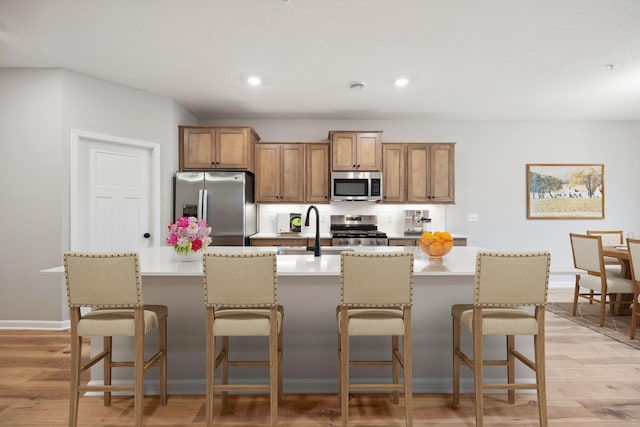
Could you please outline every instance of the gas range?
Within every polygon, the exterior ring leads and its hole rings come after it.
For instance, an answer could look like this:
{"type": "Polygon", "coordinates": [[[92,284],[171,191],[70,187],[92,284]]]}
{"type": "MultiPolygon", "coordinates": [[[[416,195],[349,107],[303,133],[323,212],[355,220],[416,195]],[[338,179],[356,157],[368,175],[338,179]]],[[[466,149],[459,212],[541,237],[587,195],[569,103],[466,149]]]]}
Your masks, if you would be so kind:
{"type": "Polygon", "coordinates": [[[330,229],[332,237],[332,246],[388,246],[388,239],[386,233],[377,230],[377,216],[373,215],[331,215],[331,225],[330,229]]]}

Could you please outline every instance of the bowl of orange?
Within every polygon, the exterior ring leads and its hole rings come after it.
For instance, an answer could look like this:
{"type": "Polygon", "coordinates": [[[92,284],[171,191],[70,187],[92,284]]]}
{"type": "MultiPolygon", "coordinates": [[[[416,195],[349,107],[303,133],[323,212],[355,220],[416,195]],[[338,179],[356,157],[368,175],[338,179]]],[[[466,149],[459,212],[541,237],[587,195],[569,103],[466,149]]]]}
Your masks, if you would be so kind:
{"type": "Polygon", "coordinates": [[[450,233],[437,231],[433,232],[426,231],[418,238],[418,242],[421,249],[424,253],[428,255],[430,260],[442,260],[443,256],[449,253],[453,246],[453,239],[450,233]]]}

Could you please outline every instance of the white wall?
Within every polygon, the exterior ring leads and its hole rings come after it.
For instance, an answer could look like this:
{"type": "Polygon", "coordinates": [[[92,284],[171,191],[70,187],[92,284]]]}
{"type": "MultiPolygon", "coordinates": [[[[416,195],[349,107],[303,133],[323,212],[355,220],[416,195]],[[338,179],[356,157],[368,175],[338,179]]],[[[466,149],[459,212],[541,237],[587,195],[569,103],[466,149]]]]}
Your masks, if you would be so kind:
{"type": "Polygon", "coordinates": [[[263,141],[284,142],[301,142],[326,141],[329,130],[383,130],[382,142],[456,142],[456,205],[446,206],[446,227],[451,232],[469,236],[469,245],[501,250],[522,250],[545,249],[551,251],[554,261],[562,265],[572,265],[571,251],[568,236],[569,232],[583,232],[587,229],[620,229],[640,235],[640,198],[636,189],[628,184],[640,181],[640,169],[636,166],[640,155],[640,121],[438,121],[416,120],[363,120],[353,121],[331,120],[217,120],[202,123],[212,125],[249,125],[255,128],[263,141]],[[526,163],[603,163],[605,167],[605,218],[601,220],[526,220],[526,163]],[[467,222],[468,213],[479,214],[480,222],[467,222]]]}
{"type": "Polygon", "coordinates": [[[59,319],[64,315],[62,309],[62,288],[58,282],[39,276],[39,270],[61,264],[60,240],[63,224],[60,196],[65,189],[64,172],[61,167],[63,154],[61,145],[62,107],[62,72],[55,70],[26,70],[0,69],[0,150],[2,161],[0,172],[0,198],[2,205],[0,216],[2,243],[0,247],[0,319],[31,319],[36,327],[38,320],[59,319]]]}
{"type": "Polygon", "coordinates": [[[182,123],[196,124],[196,118],[173,100],[72,72],[57,70],[0,69],[0,132],[3,159],[1,197],[3,201],[2,217],[5,242],[0,250],[3,257],[0,292],[0,326],[29,327],[27,326],[56,327],[68,319],[63,279],[40,276],[38,271],[62,264],[62,253],[69,248],[69,193],[70,133],[73,129],[158,143],[161,147],[162,177],[160,182],[162,198],[161,224],[168,224],[171,217],[171,176],[177,165],[177,124],[182,123]]]}

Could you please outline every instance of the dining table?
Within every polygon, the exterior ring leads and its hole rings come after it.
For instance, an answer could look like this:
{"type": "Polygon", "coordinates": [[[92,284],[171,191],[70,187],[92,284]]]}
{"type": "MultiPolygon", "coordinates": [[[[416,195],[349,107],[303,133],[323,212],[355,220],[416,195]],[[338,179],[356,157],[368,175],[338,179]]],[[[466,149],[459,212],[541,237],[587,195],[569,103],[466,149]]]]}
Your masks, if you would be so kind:
{"type": "Polygon", "coordinates": [[[618,259],[620,261],[621,269],[621,275],[626,278],[631,279],[630,257],[628,249],[626,245],[621,245],[617,246],[602,246],[602,257],[610,257],[618,259]]]}

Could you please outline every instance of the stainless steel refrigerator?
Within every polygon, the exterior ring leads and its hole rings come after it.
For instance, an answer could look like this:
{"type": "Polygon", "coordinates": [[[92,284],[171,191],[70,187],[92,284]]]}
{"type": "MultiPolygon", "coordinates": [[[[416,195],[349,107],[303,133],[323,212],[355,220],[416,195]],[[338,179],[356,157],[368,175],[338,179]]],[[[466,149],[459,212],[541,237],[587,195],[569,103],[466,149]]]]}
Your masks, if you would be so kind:
{"type": "Polygon", "coordinates": [[[174,220],[182,216],[194,216],[200,219],[204,218],[212,229],[212,246],[249,246],[249,236],[257,232],[257,210],[254,199],[254,176],[247,172],[177,172],[174,179],[174,220]]]}

